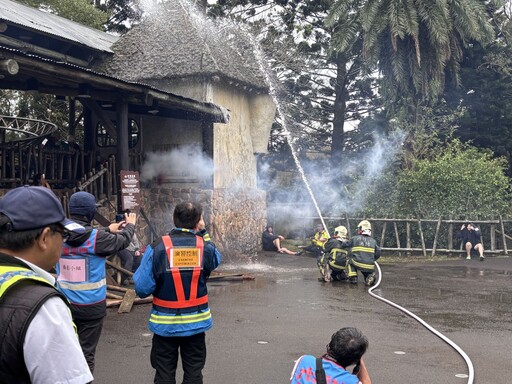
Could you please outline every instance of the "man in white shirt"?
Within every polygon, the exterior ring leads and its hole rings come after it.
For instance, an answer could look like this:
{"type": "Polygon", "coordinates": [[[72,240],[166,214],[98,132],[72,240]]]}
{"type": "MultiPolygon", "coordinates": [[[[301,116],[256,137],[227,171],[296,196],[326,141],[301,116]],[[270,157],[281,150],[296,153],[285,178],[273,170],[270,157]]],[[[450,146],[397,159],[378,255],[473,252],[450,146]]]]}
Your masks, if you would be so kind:
{"type": "Polygon", "coordinates": [[[0,201],[0,382],[50,384],[60,383],[83,384],[91,382],[93,378],[82,351],[75,331],[67,301],[54,287],[55,280],[48,272],[59,260],[63,243],[71,232],[83,232],[84,228],[65,218],[62,206],[52,191],[46,188],[25,186],[9,191],[0,201]]]}

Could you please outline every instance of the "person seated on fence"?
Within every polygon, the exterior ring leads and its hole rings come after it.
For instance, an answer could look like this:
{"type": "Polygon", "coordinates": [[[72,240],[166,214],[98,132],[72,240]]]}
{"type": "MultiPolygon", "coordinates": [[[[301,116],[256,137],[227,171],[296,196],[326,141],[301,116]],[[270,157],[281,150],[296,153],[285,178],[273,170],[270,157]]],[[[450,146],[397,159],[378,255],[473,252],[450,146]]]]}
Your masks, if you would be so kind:
{"type": "Polygon", "coordinates": [[[273,231],[273,226],[268,225],[262,235],[262,247],[264,251],[276,252],[283,253],[291,255],[299,255],[303,252],[295,252],[281,246],[281,241],[284,240],[284,236],[280,235],[275,235],[273,231]]]}
{"type": "Polygon", "coordinates": [[[466,259],[471,260],[471,252],[474,248],[474,250],[478,251],[480,261],[484,261],[484,250],[482,242],[481,233],[479,227],[472,223],[462,224],[460,237],[462,238],[462,243],[465,248],[467,256],[466,259]]]}
{"type": "Polygon", "coordinates": [[[315,235],[311,239],[311,244],[307,246],[298,246],[305,251],[314,255],[318,259],[322,257],[324,250],[323,248],[325,243],[329,237],[326,231],[321,223],[317,223],[315,235]]]}
{"type": "Polygon", "coordinates": [[[349,327],[345,327],[333,334],[330,342],[327,346],[327,352],[320,358],[316,358],[311,355],[304,355],[299,358],[294,366],[290,380],[290,384],[299,384],[314,383],[321,384],[334,383],[357,384],[371,384],[371,380],[365,364],[363,358],[369,344],[367,339],[358,328],[349,327]],[[348,367],[355,365],[351,374],[348,370],[348,367]]]}
{"type": "Polygon", "coordinates": [[[344,241],[348,241],[348,232],[345,226],[337,226],[334,231],[333,237],[328,239],[324,246],[324,252],[325,252],[318,262],[319,269],[322,276],[319,280],[327,281],[336,280],[341,281],[349,279],[346,272],[348,265],[348,249],[342,247],[344,241]]]}
{"type": "MultiPolygon", "coordinates": [[[[140,243],[135,232],[134,233],[132,239],[128,247],[117,252],[117,256],[118,256],[121,262],[121,267],[129,271],[133,271],[133,268],[135,261],[136,256],[139,256],[138,261],[138,265],[140,265],[140,243]]],[[[123,214],[119,214],[121,215],[116,215],[116,223],[120,223],[120,229],[123,229],[126,225],[123,214]]],[[[130,276],[124,273],[122,275],[122,285],[129,285],[132,280],[130,276]]],[[[128,214],[131,212],[127,209],[124,213],[128,214]]]]}
{"type": "Polygon", "coordinates": [[[358,225],[357,235],[350,239],[349,241],[343,242],[343,248],[349,248],[351,249],[348,262],[348,275],[350,283],[354,284],[358,284],[358,271],[361,271],[364,277],[366,286],[372,286],[375,282],[376,278],[375,269],[375,262],[381,256],[381,251],[375,239],[371,236],[372,232],[371,222],[363,219],[358,225]]]}
{"type": "Polygon", "coordinates": [[[32,185],[35,186],[42,186],[51,189],[51,187],[47,180],[45,178],[45,174],[39,173],[38,173],[34,175],[32,179],[33,180],[32,185]]]}

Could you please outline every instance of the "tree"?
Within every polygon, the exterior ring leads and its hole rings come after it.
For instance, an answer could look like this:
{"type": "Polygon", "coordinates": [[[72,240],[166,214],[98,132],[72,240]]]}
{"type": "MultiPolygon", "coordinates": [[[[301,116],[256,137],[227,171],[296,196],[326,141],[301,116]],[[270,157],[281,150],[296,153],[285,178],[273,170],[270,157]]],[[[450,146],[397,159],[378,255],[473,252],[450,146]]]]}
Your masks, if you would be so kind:
{"type": "Polygon", "coordinates": [[[449,215],[467,217],[471,217],[499,215],[508,212],[511,200],[510,187],[510,180],[505,174],[507,164],[504,158],[494,158],[490,151],[481,151],[474,147],[462,144],[459,140],[455,140],[450,143],[432,159],[417,160],[414,169],[404,171],[399,175],[397,187],[401,204],[400,210],[404,213],[415,212],[421,217],[436,217],[449,215]]]}
{"type": "MultiPolygon", "coordinates": [[[[417,107],[422,100],[436,100],[443,90],[445,82],[445,70],[452,71],[454,81],[458,85],[462,47],[469,42],[489,42],[495,36],[488,18],[487,10],[484,2],[477,0],[464,0],[456,2],[423,0],[411,1],[391,0],[387,1],[373,0],[362,1],[357,17],[356,27],[360,25],[363,39],[363,55],[368,64],[378,67],[383,80],[383,86],[392,103],[409,94],[417,107]]],[[[347,48],[342,36],[348,32],[344,27],[347,10],[347,0],[337,0],[327,20],[327,25],[333,27],[337,33],[338,51],[343,53],[347,48]]]]}
{"type": "Polygon", "coordinates": [[[103,29],[103,25],[107,22],[108,16],[105,12],[97,8],[88,0],[75,0],[71,1],[65,0],[18,0],[20,2],[33,7],[45,10],[81,24],[89,26],[98,29],[103,29]]]}
{"type": "Polygon", "coordinates": [[[338,161],[345,148],[345,131],[347,122],[359,120],[373,107],[372,101],[378,98],[373,80],[368,76],[358,57],[363,41],[355,36],[349,51],[335,52],[331,48],[333,29],[325,27],[324,22],[333,0],[310,0],[300,1],[274,0],[218,0],[216,4],[211,5],[209,14],[216,16],[227,16],[250,23],[259,29],[261,44],[269,59],[273,69],[282,85],[279,94],[288,127],[297,139],[295,143],[297,147],[324,152],[330,147],[331,153],[338,161]]]}

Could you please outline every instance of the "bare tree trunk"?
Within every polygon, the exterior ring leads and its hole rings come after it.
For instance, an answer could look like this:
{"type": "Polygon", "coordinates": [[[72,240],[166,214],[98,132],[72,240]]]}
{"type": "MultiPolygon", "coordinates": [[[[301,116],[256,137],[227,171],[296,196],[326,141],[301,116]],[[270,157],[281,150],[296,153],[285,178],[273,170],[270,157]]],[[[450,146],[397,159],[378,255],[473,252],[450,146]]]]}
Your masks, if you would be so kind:
{"type": "Polygon", "coordinates": [[[335,93],[333,127],[331,153],[333,160],[339,160],[341,159],[344,146],[345,136],[344,127],[346,107],[346,102],[347,92],[346,88],[347,66],[347,59],[342,55],[337,55],[335,62],[337,66],[336,82],[334,88],[335,93]]]}

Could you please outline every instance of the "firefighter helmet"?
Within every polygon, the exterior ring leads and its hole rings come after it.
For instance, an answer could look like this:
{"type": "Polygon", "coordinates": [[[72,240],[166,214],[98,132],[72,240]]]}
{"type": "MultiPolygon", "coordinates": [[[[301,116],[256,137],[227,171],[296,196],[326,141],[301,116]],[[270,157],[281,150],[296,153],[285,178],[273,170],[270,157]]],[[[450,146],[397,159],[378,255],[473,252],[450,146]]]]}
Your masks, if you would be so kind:
{"type": "Polygon", "coordinates": [[[347,232],[348,232],[345,226],[339,226],[335,228],[334,233],[335,236],[338,237],[342,239],[346,239],[347,237],[347,232]]]}
{"type": "Polygon", "coordinates": [[[360,229],[362,231],[372,231],[371,224],[368,220],[362,220],[358,225],[358,229],[360,229]]]}

